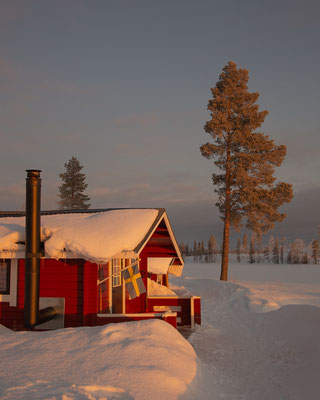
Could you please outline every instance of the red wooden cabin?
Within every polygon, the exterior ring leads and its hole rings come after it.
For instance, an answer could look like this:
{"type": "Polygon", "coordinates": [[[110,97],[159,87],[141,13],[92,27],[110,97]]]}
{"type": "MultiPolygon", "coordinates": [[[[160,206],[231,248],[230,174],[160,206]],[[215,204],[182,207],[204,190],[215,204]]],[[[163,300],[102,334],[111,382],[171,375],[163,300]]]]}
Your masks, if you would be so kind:
{"type": "MultiPolygon", "coordinates": [[[[42,211],[41,216],[40,303],[40,308],[50,306],[56,309],[57,313],[53,319],[36,327],[42,330],[69,327],[102,325],[107,323],[156,318],[162,319],[177,327],[194,327],[195,323],[200,323],[200,297],[192,296],[180,296],[170,291],[169,275],[182,275],[183,261],[166,213],[164,209],[100,209],[98,210],[52,211],[42,211]],[[146,291],[138,297],[130,299],[120,271],[133,261],[137,260],[146,291]],[[140,224],[139,218],[148,220],[140,224]],[[130,220],[130,227],[126,226],[126,220],[130,220]],[[133,226],[135,221],[138,227],[133,226]]],[[[0,212],[0,324],[15,330],[24,330],[25,262],[24,234],[25,212],[0,212]]]]}

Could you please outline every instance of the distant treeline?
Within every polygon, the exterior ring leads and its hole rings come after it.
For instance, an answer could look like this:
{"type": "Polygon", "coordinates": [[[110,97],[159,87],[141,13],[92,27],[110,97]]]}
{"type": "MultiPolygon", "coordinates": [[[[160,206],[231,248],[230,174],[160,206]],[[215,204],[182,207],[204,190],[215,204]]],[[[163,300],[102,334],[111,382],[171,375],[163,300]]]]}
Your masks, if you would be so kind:
{"type": "MultiPolygon", "coordinates": [[[[230,254],[235,254],[238,262],[244,261],[254,263],[267,262],[277,264],[283,263],[294,264],[306,264],[310,263],[317,264],[320,259],[320,226],[318,229],[318,238],[312,240],[308,245],[301,239],[297,239],[292,242],[288,241],[285,237],[280,238],[270,235],[267,244],[263,245],[261,236],[252,234],[249,240],[247,233],[242,238],[237,240],[236,248],[230,248],[230,254]]],[[[206,246],[203,241],[194,241],[192,250],[187,244],[183,243],[179,245],[180,250],[183,257],[192,256],[195,262],[216,262],[217,256],[221,254],[221,246],[217,246],[217,241],[214,235],[211,235],[206,246]]]]}

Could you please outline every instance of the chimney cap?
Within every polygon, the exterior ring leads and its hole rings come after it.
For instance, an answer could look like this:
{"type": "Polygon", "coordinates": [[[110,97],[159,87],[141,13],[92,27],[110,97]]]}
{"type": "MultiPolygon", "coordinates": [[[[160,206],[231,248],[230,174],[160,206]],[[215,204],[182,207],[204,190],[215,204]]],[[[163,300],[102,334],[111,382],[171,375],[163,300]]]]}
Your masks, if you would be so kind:
{"type": "Polygon", "coordinates": [[[40,173],[43,171],[36,169],[27,169],[26,172],[27,172],[27,176],[30,177],[40,177],[40,173]]]}

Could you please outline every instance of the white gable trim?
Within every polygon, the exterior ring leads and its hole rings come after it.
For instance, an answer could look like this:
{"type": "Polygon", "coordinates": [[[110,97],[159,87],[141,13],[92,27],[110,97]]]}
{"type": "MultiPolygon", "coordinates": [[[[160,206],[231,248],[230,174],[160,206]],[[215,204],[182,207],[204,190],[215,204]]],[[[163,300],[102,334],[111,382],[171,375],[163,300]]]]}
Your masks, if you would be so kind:
{"type": "Polygon", "coordinates": [[[159,220],[158,222],[145,240],[142,246],[137,254],[139,256],[151,237],[158,227],[162,220],[164,220],[174,247],[180,262],[183,267],[184,263],[178,245],[169,222],[166,212],[164,212],[162,216],[159,220]]]}

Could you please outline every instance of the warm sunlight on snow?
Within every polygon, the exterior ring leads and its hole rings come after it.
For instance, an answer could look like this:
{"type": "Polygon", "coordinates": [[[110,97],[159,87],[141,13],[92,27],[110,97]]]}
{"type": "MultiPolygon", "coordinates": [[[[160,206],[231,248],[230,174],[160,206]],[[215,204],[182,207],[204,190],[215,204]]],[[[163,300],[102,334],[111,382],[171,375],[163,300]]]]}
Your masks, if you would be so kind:
{"type": "Polygon", "coordinates": [[[285,400],[317,399],[319,394],[320,332],[320,269],[318,265],[230,264],[231,282],[219,282],[219,263],[194,263],[187,259],[183,277],[173,277],[170,289],[179,294],[191,292],[202,297],[202,322],[186,341],[170,324],[158,320],[123,323],[91,328],[87,327],[44,332],[13,332],[1,326],[0,335],[0,389],[3,400],[36,399],[67,400],[129,399],[144,400],[195,400],[285,400]]]}
{"type": "MultiPolygon", "coordinates": [[[[77,257],[94,262],[105,262],[123,251],[132,251],[142,240],[147,233],[158,214],[158,209],[124,209],[89,214],[83,213],[52,215],[41,216],[41,237],[44,242],[46,256],[52,258],[60,258],[64,251],[68,251],[77,257]]],[[[25,217],[15,218],[2,218],[0,222],[0,250],[4,250],[15,251],[20,249],[21,245],[17,244],[17,240],[24,241],[24,231],[25,217]]]]}

